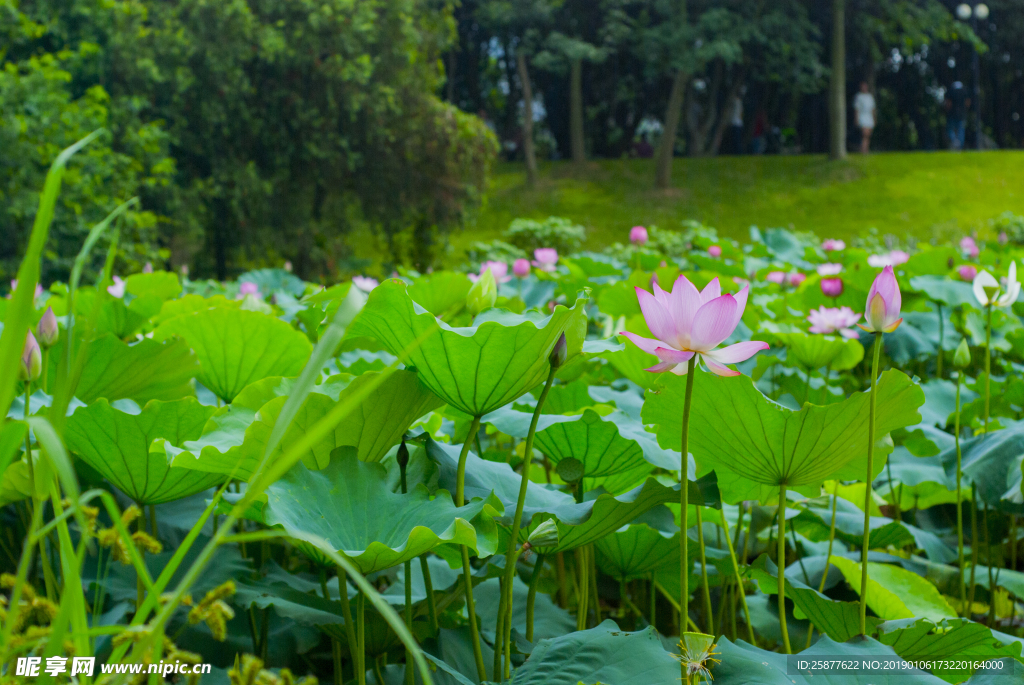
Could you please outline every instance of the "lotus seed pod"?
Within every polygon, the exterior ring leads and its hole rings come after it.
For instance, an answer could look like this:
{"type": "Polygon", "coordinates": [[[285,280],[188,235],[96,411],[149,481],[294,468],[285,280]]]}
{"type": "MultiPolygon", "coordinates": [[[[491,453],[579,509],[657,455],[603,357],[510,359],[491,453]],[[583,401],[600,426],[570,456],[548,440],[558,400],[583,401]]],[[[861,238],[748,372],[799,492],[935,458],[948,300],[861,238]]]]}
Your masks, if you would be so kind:
{"type": "Polygon", "coordinates": [[[556,472],[561,479],[567,483],[573,483],[581,480],[584,474],[584,467],[582,462],[575,458],[570,457],[559,461],[556,467],[556,472]]]}

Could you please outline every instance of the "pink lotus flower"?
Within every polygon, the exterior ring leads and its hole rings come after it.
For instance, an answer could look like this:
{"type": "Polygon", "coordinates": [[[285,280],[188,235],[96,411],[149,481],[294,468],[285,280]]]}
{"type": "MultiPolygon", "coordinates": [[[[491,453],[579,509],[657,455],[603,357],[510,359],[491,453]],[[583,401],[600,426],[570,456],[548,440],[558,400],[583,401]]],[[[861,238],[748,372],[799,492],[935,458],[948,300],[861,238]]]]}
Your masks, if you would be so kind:
{"type": "Polygon", "coordinates": [[[828,297],[836,298],[843,294],[844,288],[844,281],[840,278],[825,278],[820,281],[820,286],[823,294],[828,297]]]}
{"type": "Polygon", "coordinates": [[[816,270],[820,276],[834,276],[840,274],[843,268],[843,265],[838,263],[826,263],[818,266],[816,270]]]}
{"type": "Polygon", "coordinates": [[[901,293],[892,266],[887,266],[875,279],[868,293],[865,308],[865,324],[857,324],[864,330],[870,332],[893,332],[903,320],[900,316],[901,304],[901,293]]]}
{"type": "Polygon", "coordinates": [[[546,272],[555,272],[558,259],[558,254],[556,248],[539,248],[534,251],[535,260],[532,265],[546,272]]]}
{"type": "Polygon", "coordinates": [[[371,277],[357,276],[353,276],[352,281],[353,285],[360,290],[368,293],[378,286],[379,282],[375,279],[371,277]]]}
{"type": "Polygon", "coordinates": [[[116,275],[113,278],[113,285],[107,287],[107,292],[112,296],[116,298],[123,298],[126,290],[126,282],[116,275]]]}
{"type": "Polygon", "coordinates": [[[786,273],[781,271],[771,271],[766,276],[766,280],[771,283],[782,284],[786,281],[786,273]]]}
{"type": "Polygon", "coordinates": [[[805,274],[798,272],[793,272],[787,275],[787,280],[788,284],[794,287],[798,287],[807,278],[805,274]]]}
{"type": "Polygon", "coordinates": [[[42,357],[40,348],[35,338],[30,330],[26,332],[26,338],[22,354],[20,360],[20,378],[24,381],[32,381],[36,379],[40,376],[42,367],[42,357]]]}
{"type": "Polygon", "coordinates": [[[710,245],[707,251],[710,256],[714,258],[719,258],[722,254],[722,248],[718,245],[710,245]]]}
{"type": "Polygon", "coordinates": [[[51,347],[57,340],[59,335],[59,328],[57,319],[51,307],[47,307],[37,327],[38,339],[41,345],[47,348],[51,347]]]}
{"type": "Polygon", "coordinates": [[[807,318],[811,325],[809,332],[817,334],[830,334],[837,333],[846,338],[858,338],[858,333],[851,328],[860,320],[861,316],[850,308],[845,306],[836,308],[830,308],[822,306],[817,309],[811,309],[807,318]]]}
{"type": "Polygon", "coordinates": [[[845,241],[838,239],[828,239],[822,242],[822,249],[826,251],[840,251],[845,250],[846,246],[845,241]]]}
{"type": "Polygon", "coordinates": [[[529,260],[523,258],[515,259],[513,266],[513,272],[516,277],[521,278],[528,276],[531,272],[531,266],[529,260]]]}
{"type": "Polygon", "coordinates": [[[255,283],[247,281],[242,281],[239,286],[239,299],[243,298],[248,295],[252,295],[258,297],[260,294],[258,285],[255,283]]]}
{"type": "Polygon", "coordinates": [[[978,273],[978,271],[976,267],[972,265],[963,265],[958,268],[958,274],[961,279],[967,282],[973,282],[978,273]]]}
{"type": "Polygon", "coordinates": [[[696,353],[713,373],[723,376],[736,376],[740,373],[725,366],[746,360],[761,350],[768,349],[768,343],[757,341],[740,342],[721,349],[714,349],[731,335],[740,321],[747,301],[748,289],[743,287],[736,296],[721,293],[721,287],[717,276],[701,292],[682,274],[675,282],[671,293],[663,291],[656,282],[653,286],[653,295],[642,288],[636,287],[639,304],[647,324],[656,339],[644,338],[629,332],[621,333],[644,351],[658,357],[659,363],[647,370],[653,372],[670,371],[678,375],[687,374],[687,363],[696,353]]]}
{"type": "Polygon", "coordinates": [[[508,274],[508,264],[503,262],[495,261],[486,261],[482,263],[479,275],[475,274],[469,274],[470,280],[474,282],[487,271],[490,270],[497,283],[501,283],[508,282],[511,278],[508,274]]]}
{"type": "Polygon", "coordinates": [[[973,237],[969,236],[965,236],[959,241],[959,248],[971,258],[978,258],[980,251],[973,237]]]}
{"type": "Polygon", "coordinates": [[[909,260],[909,254],[901,250],[894,250],[886,254],[868,256],[868,265],[874,268],[882,268],[888,266],[896,266],[905,263],[909,260]]]}
{"type": "Polygon", "coordinates": [[[645,244],[648,240],[648,232],[646,228],[642,226],[635,226],[630,229],[629,238],[630,242],[634,244],[641,245],[645,244]]]}

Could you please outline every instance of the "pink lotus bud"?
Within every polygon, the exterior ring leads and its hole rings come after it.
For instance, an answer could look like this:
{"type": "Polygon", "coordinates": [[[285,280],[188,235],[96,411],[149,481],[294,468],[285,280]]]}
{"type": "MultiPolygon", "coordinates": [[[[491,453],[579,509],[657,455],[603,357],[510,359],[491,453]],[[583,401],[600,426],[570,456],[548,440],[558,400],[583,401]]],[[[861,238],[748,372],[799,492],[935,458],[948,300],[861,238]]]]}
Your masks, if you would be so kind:
{"type": "Polygon", "coordinates": [[[38,341],[45,348],[49,348],[57,341],[59,334],[59,329],[57,319],[51,307],[47,307],[37,327],[38,341]]]}
{"type": "Polygon", "coordinates": [[[828,239],[822,242],[822,249],[826,251],[841,251],[845,249],[846,245],[843,240],[835,239],[828,239]]]}
{"type": "Polygon", "coordinates": [[[113,285],[107,287],[107,292],[112,296],[116,298],[123,298],[125,294],[126,285],[124,280],[117,276],[113,276],[113,285]]]}
{"type": "Polygon", "coordinates": [[[255,283],[247,281],[242,281],[239,286],[239,296],[243,297],[247,295],[253,295],[258,297],[260,294],[258,285],[255,283]]]}
{"type": "Polygon", "coordinates": [[[36,340],[31,331],[26,331],[26,338],[20,361],[20,378],[24,381],[31,381],[35,380],[40,376],[42,367],[42,357],[40,348],[36,340]]]}
{"type": "Polygon", "coordinates": [[[806,278],[805,274],[798,272],[794,272],[787,275],[787,280],[789,284],[794,287],[798,287],[806,278]]]}
{"type": "Polygon", "coordinates": [[[707,251],[709,255],[714,258],[719,258],[722,254],[722,248],[718,245],[710,245],[707,251]]]}
{"type": "Polygon", "coordinates": [[[977,275],[978,271],[976,267],[972,265],[963,265],[958,268],[958,276],[964,281],[969,282],[973,282],[973,281],[977,275]]]}
{"type": "Polygon", "coordinates": [[[539,248],[534,251],[535,262],[534,260],[533,265],[542,270],[548,272],[554,272],[559,258],[556,248],[539,248]]]}
{"type": "Polygon", "coordinates": [[[865,308],[865,324],[859,324],[861,328],[869,332],[893,332],[903,320],[900,316],[901,304],[901,293],[892,266],[885,267],[881,273],[876,277],[868,293],[865,308]]]}
{"type": "Polygon", "coordinates": [[[153,266],[151,262],[147,261],[143,267],[142,272],[143,273],[153,273],[153,266]]]}
{"type": "Polygon", "coordinates": [[[840,278],[825,278],[820,281],[820,285],[822,292],[825,296],[835,298],[842,295],[844,287],[843,280],[840,278]]]}
{"type": "Polygon", "coordinates": [[[772,283],[781,284],[785,283],[786,279],[786,273],[781,271],[772,271],[767,274],[766,279],[767,281],[772,283]]]}
{"type": "Polygon", "coordinates": [[[959,241],[959,248],[971,258],[977,258],[980,251],[973,237],[969,236],[965,236],[959,241]]]}
{"type": "Polygon", "coordinates": [[[634,226],[630,231],[629,236],[630,242],[639,245],[645,244],[648,240],[648,232],[646,228],[642,226],[634,226]]]}
{"type": "Polygon", "coordinates": [[[513,266],[513,272],[516,277],[523,278],[529,275],[531,271],[530,261],[524,258],[515,259],[513,266]]]}

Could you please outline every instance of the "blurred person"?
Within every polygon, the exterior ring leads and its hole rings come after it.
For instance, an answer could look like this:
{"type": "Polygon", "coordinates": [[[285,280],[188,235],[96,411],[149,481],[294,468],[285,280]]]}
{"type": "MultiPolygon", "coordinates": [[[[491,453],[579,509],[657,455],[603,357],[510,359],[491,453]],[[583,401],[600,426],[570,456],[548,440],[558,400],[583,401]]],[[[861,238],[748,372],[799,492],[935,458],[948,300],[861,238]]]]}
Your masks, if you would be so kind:
{"type": "Polygon", "coordinates": [[[956,151],[963,150],[965,143],[965,125],[966,115],[971,104],[971,100],[961,81],[955,81],[945,99],[944,104],[947,114],[947,133],[950,143],[950,149],[956,151]]]}
{"type": "Polygon", "coordinates": [[[870,146],[870,141],[876,119],[876,106],[874,96],[870,93],[869,84],[863,80],[860,85],[860,90],[855,97],[853,106],[855,111],[857,124],[861,131],[861,146],[860,150],[862,154],[868,154],[870,146]]]}
{"type": "Polygon", "coordinates": [[[744,130],[743,113],[743,95],[745,92],[745,87],[740,90],[733,100],[731,116],[730,117],[730,138],[734,154],[743,154],[744,150],[743,139],[744,130]]]}

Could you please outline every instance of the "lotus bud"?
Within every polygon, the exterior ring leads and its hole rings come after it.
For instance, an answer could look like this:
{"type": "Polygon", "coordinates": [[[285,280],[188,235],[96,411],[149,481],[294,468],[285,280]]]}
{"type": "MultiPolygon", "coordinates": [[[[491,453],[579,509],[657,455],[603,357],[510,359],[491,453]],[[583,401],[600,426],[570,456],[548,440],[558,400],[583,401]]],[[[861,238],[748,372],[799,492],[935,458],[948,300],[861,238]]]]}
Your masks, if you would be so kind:
{"type": "Polygon", "coordinates": [[[52,307],[48,307],[44,313],[38,325],[37,330],[38,340],[41,346],[48,349],[57,341],[59,334],[59,329],[57,319],[53,312],[52,307]]]}
{"type": "Polygon", "coordinates": [[[564,333],[562,333],[556,343],[549,355],[549,360],[551,367],[556,369],[563,365],[567,358],[567,341],[564,333]]]}
{"type": "Polygon", "coordinates": [[[894,331],[902,321],[901,314],[901,293],[892,266],[888,264],[875,279],[869,291],[865,305],[865,324],[857,324],[864,330],[877,333],[894,331]]]}
{"type": "Polygon", "coordinates": [[[825,278],[820,281],[820,287],[824,295],[828,297],[836,298],[843,294],[844,284],[842,278],[825,278]]]}
{"type": "Polygon", "coordinates": [[[717,258],[721,257],[722,253],[722,248],[718,245],[711,245],[707,250],[708,254],[713,258],[717,258]]]}
{"type": "Polygon", "coordinates": [[[557,545],[559,540],[559,534],[557,525],[553,519],[547,519],[537,526],[529,536],[527,542],[531,548],[542,547],[553,547],[557,545]]]}
{"type": "Polygon", "coordinates": [[[955,366],[962,369],[970,365],[971,361],[971,354],[966,339],[967,338],[962,339],[955,352],[953,361],[955,366]]]}
{"type": "Polygon", "coordinates": [[[513,265],[513,272],[516,277],[520,278],[524,278],[531,273],[531,266],[529,260],[523,258],[516,259],[513,265]]]}
{"type": "Polygon", "coordinates": [[[647,229],[643,226],[634,226],[630,231],[629,236],[630,242],[637,245],[642,245],[646,243],[649,237],[647,229]]]}
{"type": "Polygon", "coordinates": [[[404,435],[396,455],[396,461],[400,468],[403,470],[408,466],[410,456],[404,435]]]}
{"type": "Polygon", "coordinates": [[[468,292],[466,301],[466,305],[471,314],[475,316],[484,310],[491,307],[495,304],[497,297],[497,284],[494,276],[490,269],[483,272],[468,292]]]}
{"type": "Polygon", "coordinates": [[[36,340],[31,331],[27,331],[26,335],[26,339],[20,361],[20,378],[24,381],[34,381],[40,376],[42,368],[42,357],[40,348],[36,340]]]}

